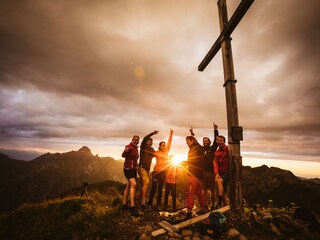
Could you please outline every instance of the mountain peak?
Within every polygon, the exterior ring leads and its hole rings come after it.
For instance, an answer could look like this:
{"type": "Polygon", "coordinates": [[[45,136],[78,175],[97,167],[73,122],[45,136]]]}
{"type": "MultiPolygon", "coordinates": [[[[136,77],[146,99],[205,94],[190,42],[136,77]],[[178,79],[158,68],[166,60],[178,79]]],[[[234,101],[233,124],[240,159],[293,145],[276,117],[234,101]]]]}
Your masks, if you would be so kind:
{"type": "Polygon", "coordinates": [[[86,146],[84,146],[77,151],[79,152],[85,153],[92,154],[90,149],[86,146]]]}

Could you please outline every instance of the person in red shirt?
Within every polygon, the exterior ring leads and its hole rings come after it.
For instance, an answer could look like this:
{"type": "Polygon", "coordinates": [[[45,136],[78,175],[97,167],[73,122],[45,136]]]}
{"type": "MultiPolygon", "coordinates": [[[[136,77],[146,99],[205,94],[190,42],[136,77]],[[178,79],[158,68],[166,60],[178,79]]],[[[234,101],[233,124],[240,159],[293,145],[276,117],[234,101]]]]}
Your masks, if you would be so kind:
{"type": "Polygon", "coordinates": [[[134,135],[130,144],[126,145],[122,155],[125,159],[124,164],[124,174],[126,177],[128,181],[126,185],[126,187],[124,191],[122,209],[126,209],[128,208],[127,204],[129,196],[130,196],[130,207],[131,215],[134,216],[139,216],[139,214],[135,207],[134,199],[135,195],[136,184],[137,174],[137,164],[139,156],[138,146],[139,142],[139,136],[135,135],[134,135]]]}
{"type": "Polygon", "coordinates": [[[224,205],[227,205],[227,199],[226,190],[227,184],[229,181],[229,156],[228,147],[225,143],[225,137],[221,135],[217,137],[218,149],[215,151],[213,163],[214,167],[215,181],[217,183],[218,193],[218,201],[217,208],[218,208],[224,205]]]}

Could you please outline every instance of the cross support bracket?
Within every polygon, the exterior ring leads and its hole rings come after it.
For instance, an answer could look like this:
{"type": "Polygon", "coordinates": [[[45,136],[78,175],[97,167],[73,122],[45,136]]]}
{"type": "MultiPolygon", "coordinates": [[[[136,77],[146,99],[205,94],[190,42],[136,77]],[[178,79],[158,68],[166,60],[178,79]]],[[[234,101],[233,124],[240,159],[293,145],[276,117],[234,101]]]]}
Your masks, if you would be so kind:
{"type": "Polygon", "coordinates": [[[232,83],[236,83],[237,82],[236,78],[235,80],[228,79],[228,81],[227,79],[223,85],[223,87],[226,87],[227,84],[232,83]]]}
{"type": "Polygon", "coordinates": [[[243,140],[243,128],[240,126],[231,126],[231,134],[233,142],[234,143],[241,143],[239,142],[243,140]]]}

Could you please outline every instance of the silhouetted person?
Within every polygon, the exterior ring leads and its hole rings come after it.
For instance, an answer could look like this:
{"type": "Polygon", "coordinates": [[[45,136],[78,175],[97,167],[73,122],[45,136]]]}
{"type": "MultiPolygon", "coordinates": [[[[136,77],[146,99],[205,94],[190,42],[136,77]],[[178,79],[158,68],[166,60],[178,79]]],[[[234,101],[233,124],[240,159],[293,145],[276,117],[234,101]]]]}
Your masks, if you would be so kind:
{"type": "MultiPolygon", "coordinates": [[[[212,211],[215,207],[216,197],[215,185],[214,170],[214,166],[212,162],[214,158],[214,154],[218,146],[217,142],[216,140],[219,134],[218,130],[218,126],[214,123],[213,122],[214,132],[214,140],[211,146],[211,143],[210,138],[206,137],[203,138],[203,161],[201,165],[203,169],[202,179],[201,180],[203,184],[204,188],[204,199],[207,204],[208,202],[208,192],[211,199],[211,209],[212,211]]],[[[193,128],[191,127],[190,131],[192,136],[194,136],[193,128]]]]}
{"type": "Polygon", "coordinates": [[[177,182],[177,178],[180,172],[179,165],[172,164],[172,161],[173,155],[170,155],[169,158],[170,165],[167,174],[165,186],[165,191],[164,206],[164,210],[167,210],[168,206],[168,201],[170,193],[171,193],[172,201],[172,205],[173,211],[176,211],[176,194],[177,182]]]}
{"type": "Polygon", "coordinates": [[[157,193],[157,210],[161,210],[162,189],[164,185],[169,165],[168,156],[171,146],[172,140],[173,130],[170,129],[170,133],[167,145],[164,141],[160,141],[158,151],[155,152],[156,162],[153,172],[152,177],[152,187],[151,189],[149,198],[148,203],[149,206],[152,206],[153,201],[156,190],[158,190],[157,193]]]}
{"type": "Polygon", "coordinates": [[[196,140],[194,136],[186,136],[186,143],[189,147],[188,156],[188,161],[183,164],[188,166],[188,172],[187,185],[186,198],[187,214],[187,218],[191,218],[192,214],[192,210],[194,206],[194,196],[196,195],[200,204],[202,214],[206,208],[206,204],[204,200],[203,188],[201,181],[203,170],[199,165],[201,165],[203,158],[203,152],[202,147],[196,140]]]}
{"type": "Polygon", "coordinates": [[[158,134],[159,130],[155,130],[144,137],[142,142],[140,146],[140,155],[138,172],[140,177],[141,187],[141,208],[142,210],[146,210],[146,194],[148,187],[149,183],[150,169],[151,163],[154,156],[155,151],[153,147],[152,148],[153,140],[151,137],[152,135],[157,134],[158,134]]]}

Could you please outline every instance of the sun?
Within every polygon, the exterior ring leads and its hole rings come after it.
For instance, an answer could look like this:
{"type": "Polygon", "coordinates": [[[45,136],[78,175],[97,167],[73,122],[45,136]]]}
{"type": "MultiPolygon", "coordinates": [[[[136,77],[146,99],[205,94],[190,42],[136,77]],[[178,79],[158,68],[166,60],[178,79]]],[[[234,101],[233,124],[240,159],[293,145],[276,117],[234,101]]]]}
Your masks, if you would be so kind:
{"type": "Polygon", "coordinates": [[[176,166],[180,164],[182,162],[187,160],[187,154],[173,154],[175,155],[171,155],[171,161],[174,166],[176,166]]]}

